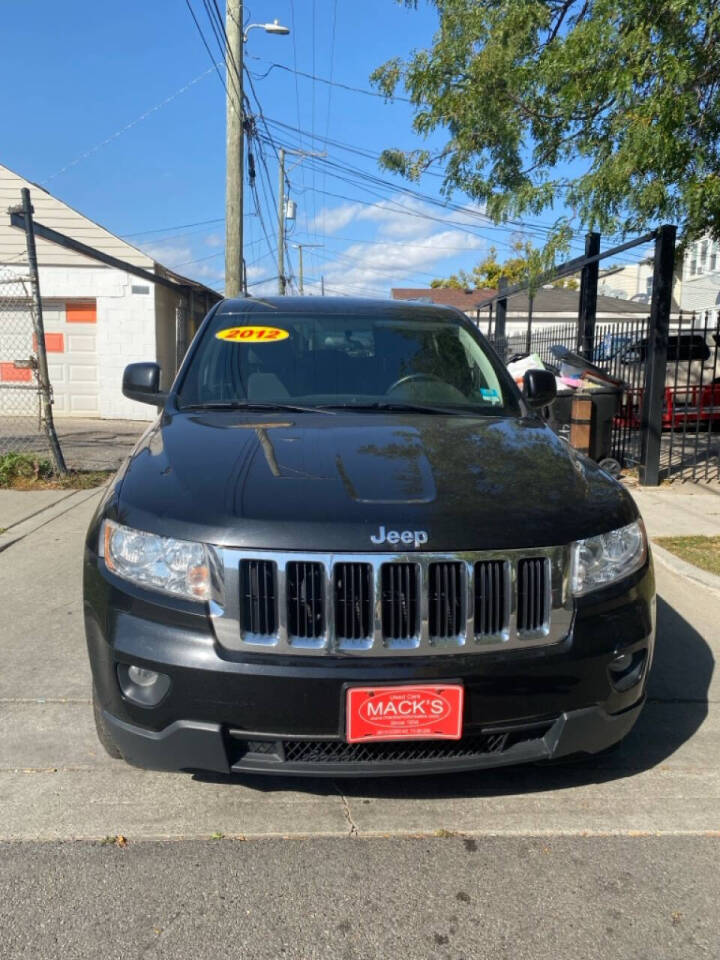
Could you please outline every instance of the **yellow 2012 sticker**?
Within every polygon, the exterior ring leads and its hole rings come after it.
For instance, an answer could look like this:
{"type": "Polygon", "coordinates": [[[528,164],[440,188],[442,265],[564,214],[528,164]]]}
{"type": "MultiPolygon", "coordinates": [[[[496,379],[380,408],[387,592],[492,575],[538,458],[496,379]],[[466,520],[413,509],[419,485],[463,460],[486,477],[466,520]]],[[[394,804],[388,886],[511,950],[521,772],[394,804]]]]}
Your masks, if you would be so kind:
{"type": "Polygon", "coordinates": [[[216,338],[230,342],[244,343],[275,342],[289,338],[289,331],[280,328],[258,325],[248,325],[227,328],[219,331],[215,334],[216,338]]]}

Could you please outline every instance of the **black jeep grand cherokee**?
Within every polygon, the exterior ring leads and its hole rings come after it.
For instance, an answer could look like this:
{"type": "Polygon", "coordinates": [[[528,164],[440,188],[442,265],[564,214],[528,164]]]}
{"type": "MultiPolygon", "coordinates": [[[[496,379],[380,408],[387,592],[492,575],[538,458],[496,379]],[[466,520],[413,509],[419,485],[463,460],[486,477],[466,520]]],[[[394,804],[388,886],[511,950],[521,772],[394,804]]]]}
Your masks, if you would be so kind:
{"type": "Polygon", "coordinates": [[[151,769],[374,775],[467,769],[601,751],[628,734],[642,707],[654,641],[654,577],[643,525],[632,499],[618,483],[552,433],[536,412],[554,399],[555,381],[546,371],[529,371],[522,396],[489,345],[461,313],[448,309],[400,302],[281,298],[223,301],[207,315],[167,396],[158,392],[159,368],[149,363],[128,366],[122,386],[126,396],[163,408],[109,488],[90,525],[85,552],[85,618],[99,737],[111,755],[151,769]]]}

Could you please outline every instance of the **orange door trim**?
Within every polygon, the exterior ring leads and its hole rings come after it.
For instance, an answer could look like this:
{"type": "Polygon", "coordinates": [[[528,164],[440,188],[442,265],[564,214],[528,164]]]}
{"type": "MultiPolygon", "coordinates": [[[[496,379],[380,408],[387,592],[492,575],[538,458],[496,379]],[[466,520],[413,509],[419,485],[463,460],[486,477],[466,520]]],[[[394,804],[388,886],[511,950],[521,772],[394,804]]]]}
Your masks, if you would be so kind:
{"type": "Polygon", "coordinates": [[[78,302],[66,301],[66,321],[69,323],[96,323],[97,319],[97,310],[96,301],[78,302]]]}

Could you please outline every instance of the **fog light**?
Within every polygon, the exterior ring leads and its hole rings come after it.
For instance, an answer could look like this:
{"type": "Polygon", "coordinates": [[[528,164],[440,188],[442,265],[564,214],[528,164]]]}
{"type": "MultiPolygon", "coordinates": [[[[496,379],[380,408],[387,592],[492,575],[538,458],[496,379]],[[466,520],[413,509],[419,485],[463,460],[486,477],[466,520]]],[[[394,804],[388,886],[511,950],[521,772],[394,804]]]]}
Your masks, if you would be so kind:
{"type": "Polygon", "coordinates": [[[124,696],[135,704],[145,707],[153,707],[160,703],[167,693],[171,685],[170,677],[164,674],[134,665],[118,664],[117,669],[118,682],[124,696]]]}
{"type": "Polygon", "coordinates": [[[132,665],[128,669],[128,678],[134,683],[143,687],[148,687],[153,685],[158,679],[160,675],[156,672],[132,665]]]}
{"type": "Polygon", "coordinates": [[[646,648],[632,652],[618,655],[609,665],[609,675],[612,686],[619,692],[624,692],[630,689],[641,681],[643,677],[647,655],[646,648]]]}

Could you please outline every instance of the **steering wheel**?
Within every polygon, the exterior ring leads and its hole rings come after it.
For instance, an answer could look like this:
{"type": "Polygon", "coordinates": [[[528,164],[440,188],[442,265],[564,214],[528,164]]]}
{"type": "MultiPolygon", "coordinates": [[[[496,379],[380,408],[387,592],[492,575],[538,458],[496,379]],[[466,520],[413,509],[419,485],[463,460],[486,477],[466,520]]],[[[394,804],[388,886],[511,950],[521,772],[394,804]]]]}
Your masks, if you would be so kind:
{"type": "Polygon", "coordinates": [[[442,383],[446,383],[442,378],[434,374],[418,372],[419,373],[412,373],[404,376],[395,381],[386,391],[386,395],[391,393],[399,387],[407,383],[415,381],[433,381],[442,383]]]}

